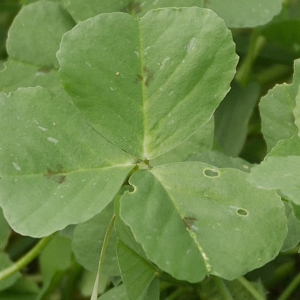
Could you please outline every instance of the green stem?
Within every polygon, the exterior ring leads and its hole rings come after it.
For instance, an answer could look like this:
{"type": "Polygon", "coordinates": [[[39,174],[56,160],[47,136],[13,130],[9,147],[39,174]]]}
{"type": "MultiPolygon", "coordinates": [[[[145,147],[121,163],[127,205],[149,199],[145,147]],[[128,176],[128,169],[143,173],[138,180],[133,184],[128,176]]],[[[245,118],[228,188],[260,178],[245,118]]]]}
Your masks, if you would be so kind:
{"type": "Polygon", "coordinates": [[[286,78],[292,74],[293,69],[291,66],[278,64],[261,71],[260,73],[256,75],[256,78],[260,85],[270,84],[278,82],[278,81],[286,78]]]}
{"type": "Polygon", "coordinates": [[[39,254],[51,240],[53,236],[51,235],[42,239],[26,254],[13,264],[0,272],[0,281],[10,276],[19,271],[26,266],[35,258],[39,255],[39,254]]]}
{"type": "Polygon", "coordinates": [[[222,296],[222,299],[227,300],[234,300],[227,288],[224,282],[221,278],[215,277],[214,278],[215,283],[218,288],[218,290],[222,296]]]}
{"type": "Polygon", "coordinates": [[[300,283],[300,274],[298,274],[288,286],[281,295],[278,299],[279,300],[287,300],[289,297],[294,291],[298,286],[300,283]]]}
{"type": "Polygon", "coordinates": [[[254,29],[252,33],[251,39],[248,52],[246,58],[245,58],[237,72],[236,76],[236,80],[239,81],[242,86],[246,86],[248,83],[250,78],[251,72],[252,67],[257,57],[261,50],[264,46],[266,42],[266,40],[258,31],[254,29]]]}
{"type": "Polygon", "coordinates": [[[265,300],[266,298],[258,292],[250,282],[244,277],[239,277],[241,278],[237,278],[237,282],[238,281],[247,289],[249,293],[251,293],[253,297],[257,300],[265,300]]]}
{"type": "Polygon", "coordinates": [[[116,216],[115,213],[112,217],[105,235],[101,251],[100,256],[99,262],[96,279],[95,282],[92,295],[91,298],[91,300],[97,300],[98,296],[99,277],[105,254],[108,244],[111,233],[114,226],[116,216]]]}
{"type": "Polygon", "coordinates": [[[164,300],[174,300],[182,296],[187,295],[185,294],[191,292],[191,289],[189,288],[183,287],[179,289],[172,294],[167,298],[164,300]]]}

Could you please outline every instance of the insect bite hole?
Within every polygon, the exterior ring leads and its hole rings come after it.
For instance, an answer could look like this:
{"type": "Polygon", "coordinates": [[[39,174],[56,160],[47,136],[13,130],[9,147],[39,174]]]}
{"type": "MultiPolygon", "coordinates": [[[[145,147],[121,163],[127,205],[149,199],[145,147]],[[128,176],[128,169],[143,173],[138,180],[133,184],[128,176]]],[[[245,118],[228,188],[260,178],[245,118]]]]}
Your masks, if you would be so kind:
{"type": "Polygon", "coordinates": [[[237,213],[241,216],[247,216],[248,215],[248,211],[244,209],[241,208],[237,210],[237,213]]]}
{"type": "Polygon", "coordinates": [[[219,171],[215,169],[216,170],[210,169],[205,169],[203,172],[204,176],[212,178],[213,177],[218,177],[220,176],[220,172],[219,171]]]}

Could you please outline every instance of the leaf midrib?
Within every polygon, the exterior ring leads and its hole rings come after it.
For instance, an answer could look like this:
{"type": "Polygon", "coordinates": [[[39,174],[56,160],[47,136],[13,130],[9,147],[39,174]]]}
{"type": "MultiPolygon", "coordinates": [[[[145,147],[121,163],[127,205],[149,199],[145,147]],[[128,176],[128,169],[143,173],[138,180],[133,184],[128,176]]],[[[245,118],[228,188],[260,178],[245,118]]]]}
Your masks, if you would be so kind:
{"type": "MultiPolygon", "coordinates": [[[[130,172],[135,166],[134,164],[128,163],[127,164],[123,164],[110,166],[101,167],[89,168],[77,168],[79,169],[69,171],[61,172],[51,175],[53,178],[57,176],[63,175],[67,176],[71,174],[72,174],[97,171],[103,171],[116,168],[124,168],[131,167],[131,169],[127,171],[130,172]]],[[[44,177],[48,174],[46,170],[42,173],[26,174],[20,174],[18,177],[17,173],[4,175],[1,175],[1,179],[9,178],[13,178],[13,179],[17,178],[40,177],[44,177]]]]}
{"type": "MultiPolygon", "coordinates": [[[[141,109],[142,109],[143,129],[143,140],[142,151],[143,159],[148,159],[150,158],[147,152],[147,148],[146,129],[146,117],[145,113],[146,107],[145,103],[147,98],[147,94],[146,87],[144,83],[144,77],[141,81],[142,100],[142,104],[141,109]]],[[[140,55],[140,70],[142,77],[144,74],[144,69],[143,71],[144,63],[144,44],[142,38],[142,31],[140,21],[141,23],[141,19],[137,21],[138,31],[138,36],[140,55]]]]}

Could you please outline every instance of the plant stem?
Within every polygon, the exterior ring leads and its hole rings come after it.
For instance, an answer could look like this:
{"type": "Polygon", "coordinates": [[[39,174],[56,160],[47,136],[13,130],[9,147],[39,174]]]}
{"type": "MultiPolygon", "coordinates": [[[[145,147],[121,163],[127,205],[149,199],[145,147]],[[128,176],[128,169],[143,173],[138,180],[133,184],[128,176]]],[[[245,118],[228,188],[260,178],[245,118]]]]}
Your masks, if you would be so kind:
{"type": "Polygon", "coordinates": [[[215,277],[214,276],[214,281],[216,285],[217,287],[218,285],[218,290],[222,296],[222,299],[227,300],[234,300],[227,288],[224,282],[221,278],[215,277]]]}
{"type": "Polygon", "coordinates": [[[239,81],[242,86],[246,86],[248,83],[250,78],[252,66],[261,50],[264,46],[266,42],[266,41],[265,37],[261,36],[259,31],[254,29],[251,36],[251,42],[250,40],[249,50],[246,57],[238,70],[236,76],[236,80],[239,81]]]}
{"type": "Polygon", "coordinates": [[[167,298],[164,300],[174,300],[181,296],[185,295],[187,292],[191,292],[190,288],[183,287],[179,289],[172,294],[167,298]]]}
{"type": "Polygon", "coordinates": [[[294,291],[300,283],[300,274],[298,274],[288,286],[283,292],[279,298],[277,299],[280,300],[285,300],[289,298],[289,297],[294,291]]]}
{"type": "Polygon", "coordinates": [[[95,282],[92,295],[91,298],[91,300],[97,300],[98,296],[99,277],[100,272],[103,262],[105,254],[109,240],[112,230],[113,229],[116,216],[115,213],[112,217],[105,235],[101,251],[100,255],[99,262],[96,279],[95,282]]]}
{"type": "Polygon", "coordinates": [[[244,277],[241,277],[236,279],[248,290],[248,292],[252,294],[255,299],[260,300],[265,300],[266,298],[260,294],[248,280],[244,277]]]}
{"type": "Polygon", "coordinates": [[[32,249],[12,265],[5,269],[0,272],[0,280],[2,280],[6,278],[19,271],[26,266],[35,258],[39,255],[39,254],[51,240],[53,236],[54,235],[50,235],[50,236],[42,238],[32,249]]]}

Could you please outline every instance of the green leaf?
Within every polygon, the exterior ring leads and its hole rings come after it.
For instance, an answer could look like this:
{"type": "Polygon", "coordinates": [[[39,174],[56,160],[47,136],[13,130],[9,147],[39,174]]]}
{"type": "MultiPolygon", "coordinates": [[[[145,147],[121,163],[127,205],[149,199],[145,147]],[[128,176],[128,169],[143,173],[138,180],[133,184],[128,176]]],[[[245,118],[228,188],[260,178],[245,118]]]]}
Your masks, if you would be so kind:
{"type": "Polygon", "coordinates": [[[2,292],[0,292],[0,300],[36,300],[39,289],[36,283],[35,283],[31,280],[24,278],[26,277],[22,277],[17,280],[15,284],[6,290],[2,292]]]}
{"type": "Polygon", "coordinates": [[[57,72],[59,66],[56,55],[63,34],[74,26],[75,22],[60,4],[47,1],[41,1],[32,5],[24,6],[20,12],[16,17],[9,31],[7,42],[7,49],[9,56],[9,60],[5,65],[6,67],[4,71],[0,72],[0,80],[1,84],[0,91],[8,92],[13,91],[20,87],[44,86],[54,89],[58,89],[60,85],[57,72]]]}
{"type": "Polygon", "coordinates": [[[41,269],[41,273],[43,277],[43,287],[40,292],[37,299],[47,299],[49,295],[57,286],[60,281],[67,270],[71,265],[72,260],[71,239],[58,235],[56,235],[47,246],[43,251],[39,257],[39,264],[41,269]]]}
{"type": "Polygon", "coordinates": [[[258,84],[253,83],[245,88],[241,87],[237,81],[233,81],[230,91],[215,112],[215,138],[218,149],[227,155],[237,157],[242,149],[244,145],[248,131],[248,123],[260,93],[260,88],[258,84]]]}
{"type": "MultiPolygon", "coordinates": [[[[20,276],[20,274],[18,273],[16,273],[12,275],[3,280],[0,281],[0,291],[4,290],[13,285],[17,280],[20,276]]],[[[0,271],[4,270],[5,269],[11,265],[12,263],[9,258],[7,254],[3,252],[0,252],[0,271]]]]}
{"type": "Polygon", "coordinates": [[[167,7],[185,7],[198,6],[202,7],[204,0],[150,0],[144,1],[138,0],[134,1],[130,0],[119,0],[101,1],[87,0],[83,1],[79,0],[63,0],[65,6],[77,22],[81,22],[89,18],[97,15],[103,13],[124,12],[141,17],[147,12],[152,9],[167,7]]]}
{"type": "Polygon", "coordinates": [[[243,281],[239,278],[233,281],[229,281],[218,278],[214,276],[210,276],[200,283],[200,287],[199,292],[201,299],[206,300],[212,300],[210,299],[219,300],[241,300],[239,299],[247,300],[251,300],[266,299],[263,287],[260,282],[250,282],[246,281],[247,283],[247,288],[241,283],[246,280],[243,281]],[[250,292],[254,290],[259,297],[255,296],[250,292]],[[250,286],[250,291],[249,290],[250,286]]]}
{"type": "Polygon", "coordinates": [[[298,92],[298,88],[300,84],[300,60],[296,60],[294,66],[295,72],[292,84],[284,84],[278,85],[268,92],[268,94],[262,98],[259,105],[262,121],[262,132],[267,144],[268,152],[274,147],[279,140],[290,138],[298,132],[298,130],[294,123],[295,119],[293,113],[293,109],[295,108],[296,98],[298,92]]]}
{"type": "Polygon", "coordinates": [[[0,158],[1,177],[0,186],[0,204],[9,223],[13,229],[25,235],[30,235],[36,237],[45,236],[70,224],[74,224],[86,221],[101,211],[114,197],[133,166],[130,158],[105,140],[87,124],[85,119],[76,108],[59,94],[53,94],[42,88],[28,88],[19,90],[9,96],[4,94],[0,95],[1,116],[0,133],[1,131],[0,158]]]}
{"type": "Polygon", "coordinates": [[[118,259],[120,267],[123,282],[126,288],[128,296],[131,300],[138,299],[147,299],[147,293],[151,293],[151,300],[159,299],[159,287],[158,280],[155,276],[156,271],[152,265],[120,241],[118,243],[118,259]],[[149,292],[148,290],[151,285],[152,282],[151,290],[149,292]]]}
{"type": "Polygon", "coordinates": [[[246,161],[240,158],[235,158],[229,157],[220,152],[216,151],[205,151],[203,152],[195,153],[189,156],[184,160],[187,161],[196,161],[201,162],[212,165],[219,168],[231,168],[238,169],[244,172],[250,172],[252,165],[246,161]]]}
{"type": "Polygon", "coordinates": [[[290,139],[279,141],[262,163],[257,166],[252,168],[251,173],[248,180],[260,188],[270,190],[280,190],[281,195],[299,205],[300,203],[300,189],[299,185],[300,179],[300,169],[296,166],[300,166],[300,138],[296,136],[290,139]]]}
{"type": "Polygon", "coordinates": [[[214,118],[211,118],[211,120],[199,129],[189,138],[178,146],[151,161],[151,165],[156,166],[171,163],[185,161],[187,157],[196,153],[207,150],[211,150],[213,144],[214,130],[214,118]]]}
{"type": "Polygon", "coordinates": [[[282,7],[282,0],[254,0],[250,1],[246,0],[235,1],[227,0],[205,0],[205,7],[209,8],[216,12],[220,17],[224,19],[228,27],[255,27],[266,23],[270,21],[275,15],[279,13],[282,7]]]}
{"type": "Polygon", "coordinates": [[[269,25],[262,28],[262,34],[271,42],[278,45],[283,48],[289,51],[292,51],[298,54],[297,56],[299,57],[300,33],[299,35],[300,29],[300,20],[292,19],[288,20],[283,20],[272,22],[269,25]],[[286,32],[290,32],[287,36],[286,32]]]}
{"type": "Polygon", "coordinates": [[[125,286],[122,284],[118,286],[111,289],[107,292],[98,298],[98,300],[110,300],[114,299],[123,300],[132,300],[128,297],[127,292],[125,286]]]}
{"type": "MultiPolygon", "coordinates": [[[[95,278],[97,275],[93,272],[86,270],[84,270],[80,278],[79,287],[81,294],[85,297],[91,297],[92,292],[95,284],[95,278]]],[[[98,294],[103,294],[107,289],[107,285],[111,283],[110,277],[106,275],[104,275],[100,273],[99,276],[99,281],[98,294]]]]}
{"type": "Polygon", "coordinates": [[[39,258],[42,276],[43,276],[45,282],[49,281],[55,273],[59,271],[68,269],[71,264],[72,253],[71,246],[71,240],[65,237],[60,236],[56,235],[42,252],[39,258]],[[55,260],[53,259],[55,256],[55,260]]]}
{"type": "Polygon", "coordinates": [[[121,200],[120,216],[131,229],[137,242],[141,244],[148,258],[160,268],[180,280],[186,280],[192,282],[198,282],[210,273],[230,280],[261,266],[274,258],[282,246],[286,233],[286,221],[283,205],[276,193],[258,189],[246,182],[247,174],[238,170],[230,169],[218,169],[209,165],[196,162],[187,162],[171,164],[135,173],[129,180],[135,189],[132,193],[125,193],[121,200]],[[234,255],[232,255],[232,248],[234,244],[234,255]]]}
{"type": "Polygon", "coordinates": [[[5,218],[4,218],[2,209],[0,206],[0,249],[4,249],[5,246],[8,240],[10,232],[10,228],[5,218]]]}
{"type": "Polygon", "coordinates": [[[80,23],[72,30],[64,35],[58,55],[61,66],[60,73],[64,87],[71,95],[76,106],[82,111],[94,128],[110,141],[129,153],[139,158],[147,159],[156,157],[179,145],[208,121],[228,90],[230,82],[234,74],[237,58],[230,33],[222,21],[210,10],[193,7],[178,9],[163,9],[150,11],[141,19],[135,19],[127,14],[121,13],[103,14],[80,23]]]}
{"type": "MultiPolygon", "coordinates": [[[[100,255],[108,225],[113,215],[113,203],[109,204],[102,212],[86,222],[78,225],[74,231],[72,247],[77,261],[90,271],[97,272],[100,255]]],[[[108,246],[105,253],[103,264],[101,268],[101,273],[113,276],[119,276],[120,274],[117,258],[116,248],[117,246],[117,241],[115,231],[112,231],[109,240],[108,246]]]]}
{"type": "MultiPolygon", "coordinates": [[[[295,123],[298,128],[297,127],[298,131],[299,132],[297,132],[300,137],[300,94],[299,89],[296,97],[296,103],[294,111],[295,121],[295,123]]],[[[300,83],[299,84],[300,86],[300,83]]]]}
{"type": "Polygon", "coordinates": [[[281,251],[287,251],[295,247],[299,244],[300,240],[300,222],[294,215],[292,208],[290,204],[286,202],[284,202],[285,206],[285,210],[288,222],[287,224],[288,226],[288,234],[285,240],[282,248],[281,251]]]}
{"type": "Polygon", "coordinates": [[[78,0],[63,0],[64,4],[73,17],[78,22],[80,22],[97,15],[101,13],[124,12],[140,17],[146,14],[149,10],[158,8],[171,7],[190,7],[195,6],[202,7],[204,6],[211,9],[217,13],[220,17],[224,19],[228,27],[253,27],[264,24],[270,21],[274,16],[280,12],[282,0],[257,0],[249,2],[245,0],[237,2],[228,1],[206,0],[150,0],[146,1],[140,0],[124,0],[98,1],[88,0],[84,1],[78,0]]]}

